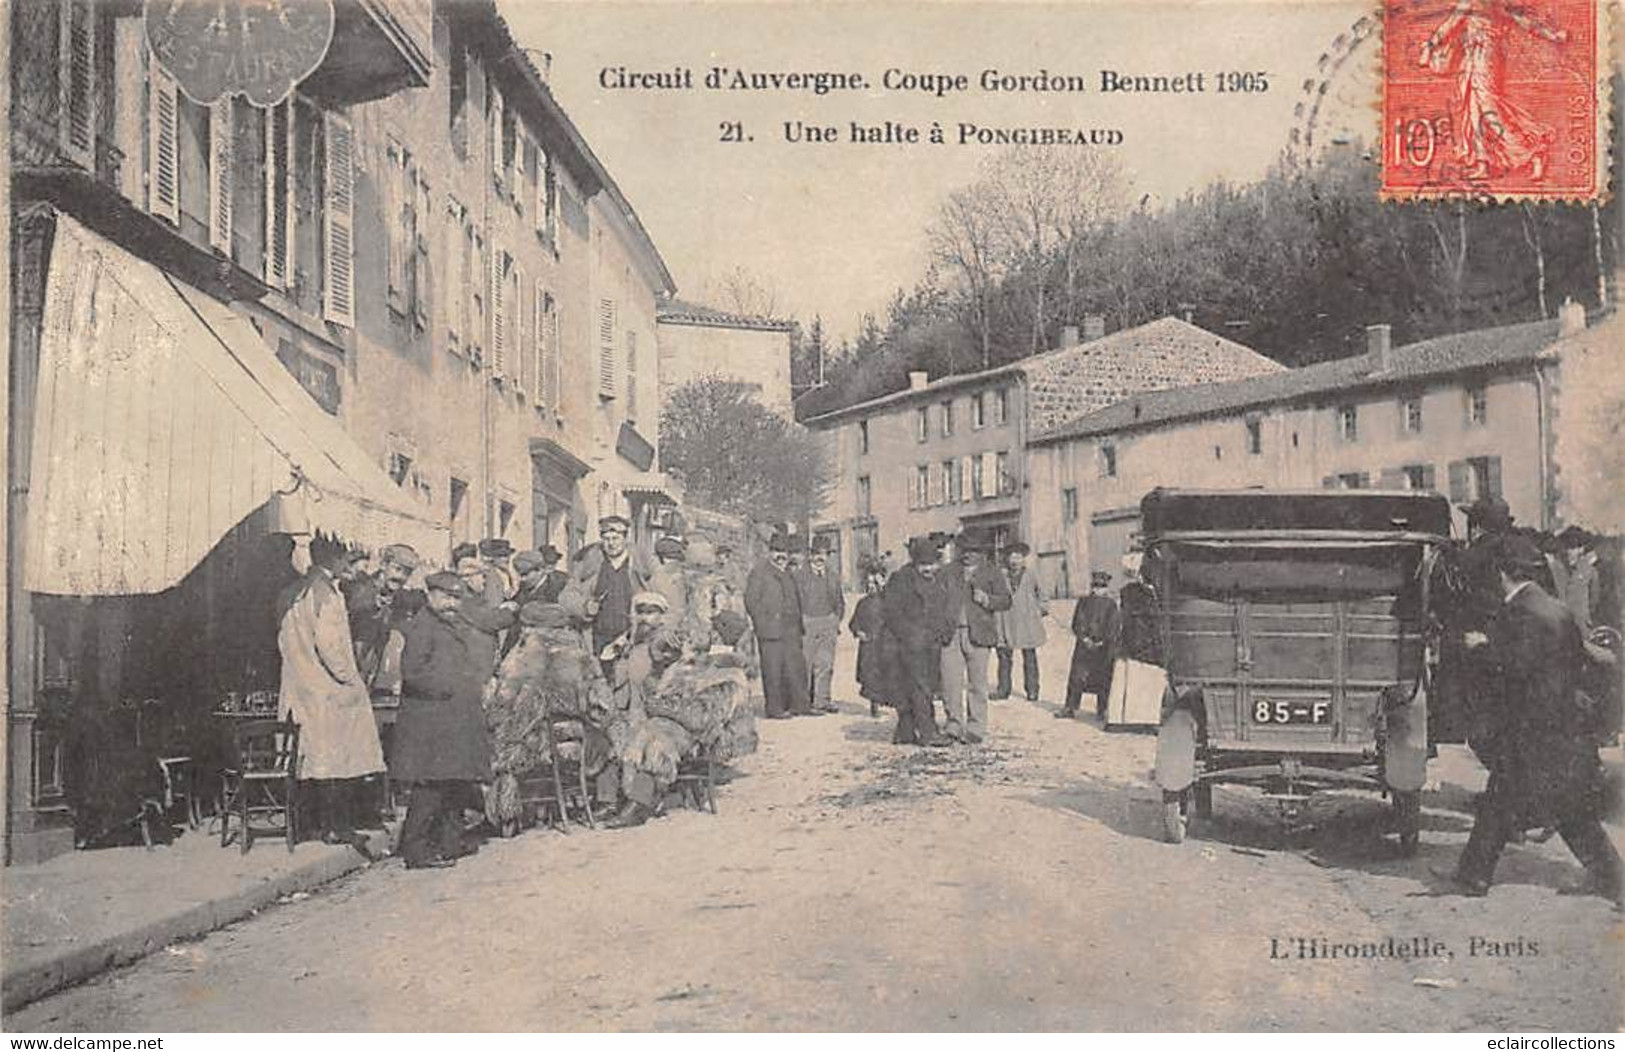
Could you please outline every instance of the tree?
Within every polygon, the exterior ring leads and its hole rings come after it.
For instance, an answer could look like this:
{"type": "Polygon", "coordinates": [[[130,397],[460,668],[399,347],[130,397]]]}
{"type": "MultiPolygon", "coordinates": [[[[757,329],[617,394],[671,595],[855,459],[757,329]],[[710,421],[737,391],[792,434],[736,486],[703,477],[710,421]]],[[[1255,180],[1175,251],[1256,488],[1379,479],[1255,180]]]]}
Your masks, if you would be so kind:
{"type": "Polygon", "coordinates": [[[758,403],[752,385],[715,375],[695,379],[671,393],[660,420],[660,466],[682,482],[688,498],[702,507],[760,521],[804,521],[823,505],[831,484],[830,465],[818,437],[758,403]]]}
{"type": "Polygon", "coordinates": [[[770,284],[742,266],[736,266],[712,283],[708,294],[713,305],[722,310],[745,317],[773,318],[778,304],[777,293],[770,284]]]}

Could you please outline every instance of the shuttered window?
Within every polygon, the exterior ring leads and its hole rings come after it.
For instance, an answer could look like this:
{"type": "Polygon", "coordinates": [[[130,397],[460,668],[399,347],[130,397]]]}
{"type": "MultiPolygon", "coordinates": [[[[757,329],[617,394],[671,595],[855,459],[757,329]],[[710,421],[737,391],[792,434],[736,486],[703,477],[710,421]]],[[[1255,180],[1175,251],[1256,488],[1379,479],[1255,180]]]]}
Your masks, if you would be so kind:
{"type": "Polygon", "coordinates": [[[266,257],[264,275],[267,284],[280,289],[288,288],[292,278],[293,206],[292,158],[292,98],[275,105],[267,114],[265,122],[266,194],[267,198],[264,210],[266,225],[264,240],[266,257]]]}
{"type": "Polygon", "coordinates": [[[324,185],[326,194],[323,229],[324,289],[324,320],[346,327],[354,327],[353,217],[354,157],[355,141],[353,127],[348,119],[336,113],[326,113],[324,125],[324,185]]]}
{"type": "Polygon", "coordinates": [[[511,348],[505,355],[503,366],[505,374],[511,369],[511,374],[519,393],[523,396],[528,388],[525,331],[522,291],[524,287],[522,271],[517,259],[508,257],[502,299],[511,348]]]}
{"type": "Polygon", "coordinates": [[[502,94],[488,80],[487,89],[489,95],[487,136],[490,154],[493,179],[500,185],[503,181],[503,132],[504,108],[502,94]]]}
{"type": "Polygon", "coordinates": [[[979,486],[979,476],[976,474],[979,462],[975,456],[967,455],[961,458],[960,477],[960,502],[970,502],[976,497],[979,486]]]}
{"type": "Polygon", "coordinates": [[[466,229],[467,263],[465,289],[468,305],[467,322],[465,341],[472,354],[478,354],[483,351],[486,341],[486,312],[489,293],[489,263],[485,254],[485,243],[480,233],[470,222],[466,229]]]}
{"type": "Polygon", "coordinates": [[[96,66],[95,43],[95,9],[93,0],[66,0],[60,7],[62,22],[59,38],[61,45],[61,112],[60,144],[68,159],[91,170],[95,168],[96,106],[95,76],[96,66]]]}
{"type": "Polygon", "coordinates": [[[601,299],[599,306],[598,346],[598,393],[601,398],[615,398],[617,393],[617,374],[615,357],[616,303],[611,299],[601,299]]]}
{"type": "Polygon", "coordinates": [[[449,347],[460,351],[461,337],[465,329],[464,317],[466,301],[454,291],[461,289],[465,280],[464,262],[466,251],[466,241],[463,223],[463,208],[456,199],[448,196],[443,225],[444,273],[446,288],[454,292],[445,301],[445,320],[449,347]]]}
{"type": "Polygon", "coordinates": [[[554,395],[550,370],[549,354],[553,331],[554,313],[552,295],[546,291],[543,283],[538,280],[534,287],[533,306],[534,312],[532,352],[534,356],[533,370],[535,387],[533,394],[536,405],[546,405],[554,395]]]}
{"type": "Polygon", "coordinates": [[[148,179],[148,211],[173,223],[179,223],[179,102],[176,82],[161,67],[155,58],[149,56],[148,179]]]}
{"type": "Polygon", "coordinates": [[[978,496],[984,498],[990,498],[998,495],[999,489],[998,454],[992,451],[982,453],[979,464],[981,474],[979,484],[977,488],[978,496]]]}
{"type": "Polygon", "coordinates": [[[504,376],[507,339],[507,311],[504,304],[509,258],[503,251],[493,249],[491,256],[490,294],[491,326],[491,357],[493,376],[504,376]]]}
{"type": "Polygon", "coordinates": [[[228,96],[211,105],[209,112],[210,155],[209,160],[209,238],[211,246],[232,257],[233,200],[234,192],[234,125],[232,103],[228,96]]]}
{"type": "Polygon", "coordinates": [[[628,420],[635,420],[637,410],[638,368],[636,331],[628,330],[625,335],[626,341],[626,375],[627,385],[626,412],[628,420]]]}
{"type": "Polygon", "coordinates": [[[409,186],[410,154],[396,139],[390,137],[385,150],[386,169],[380,182],[386,219],[385,230],[386,270],[386,301],[391,309],[404,315],[409,307],[408,289],[410,260],[413,252],[413,196],[409,186]]]}
{"type": "Polygon", "coordinates": [[[431,319],[430,300],[432,288],[431,272],[432,268],[429,230],[432,214],[432,195],[429,182],[420,168],[416,174],[414,191],[416,202],[414,210],[412,296],[414,322],[420,330],[427,330],[431,319]]]}
{"type": "Polygon", "coordinates": [[[534,151],[535,173],[533,215],[535,231],[545,236],[551,237],[551,197],[552,175],[547,154],[542,148],[540,143],[536,143],[534,151]]]}

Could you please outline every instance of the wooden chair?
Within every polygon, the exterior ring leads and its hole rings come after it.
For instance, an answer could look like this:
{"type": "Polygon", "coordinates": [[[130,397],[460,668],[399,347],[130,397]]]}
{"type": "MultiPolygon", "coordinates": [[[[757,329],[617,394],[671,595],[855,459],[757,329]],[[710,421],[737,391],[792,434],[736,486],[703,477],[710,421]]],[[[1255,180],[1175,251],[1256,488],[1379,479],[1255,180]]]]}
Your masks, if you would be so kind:
{"type": "Polygon", "coordinates": [[[232,814],[237,816],[242,853],[250,851],[256,829],[254,819],[280,817],[278,825],[261,825],[258,831],[283,833],[288,851],[293,852],[297,839],[298,724],[290,716],[282,721],[272,719],[243,721],[233,727],[231,742],[233,763],[221,771],[221,847],[229,844],[232,814]]]}
{"type": "Polygon", "coordinates": [[[581,723],[578,717],[561,716],[544,720],[549,758],[547,763],[526,773],[519,781],[522,804],[539,808],[544,821],[552,815],[551,825],[565,833],[569,832],[570,813],[573,809],[588,828],[597,828],[587,776],[584,738],[565,736],[560,729],[581,723]]]}
{"type": "Polygon", "coordinates": [[[703,745],[694,755],[684,759],[678,766],[678,773],[672,786],[682,792],[696,811],[703,807],[713,815],[717,814],[715,787],[716,761],[714,745],[703,745]]]}

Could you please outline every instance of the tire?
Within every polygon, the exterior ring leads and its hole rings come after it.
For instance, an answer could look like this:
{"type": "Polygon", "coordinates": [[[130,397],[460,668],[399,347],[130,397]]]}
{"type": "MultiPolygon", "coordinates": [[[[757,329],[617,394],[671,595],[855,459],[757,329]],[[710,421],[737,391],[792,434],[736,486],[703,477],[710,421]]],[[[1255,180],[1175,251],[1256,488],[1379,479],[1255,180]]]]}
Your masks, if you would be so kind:
{"type": "Polygon", "coordinates": [[[1417,791],[1404,791],[1394,790],[1393,795],[1393,813],[1395,830],[1398,835],[1400,851],[1403,857],[1413,857],[1419,849],[1420,827],[1421,793],[1417,791]]]}
{"type": "Polygon", "coordinates": [[[1187,819],[1185,811],[1184,792],[1169,792],[1165,791],[1163,795],[1163,805],[1162,818],[1164,839],[1171,844],[1178,844],[1184,841],[1187,829],[1187,819]]]}
{"type": "Polygon", "coordinates": [[[1213,788],[1211,782],[1197,782],[1192,787],[1193,806],[1195,817],[1204,820],[1211,820],[1213,811],[1213,788]]]}

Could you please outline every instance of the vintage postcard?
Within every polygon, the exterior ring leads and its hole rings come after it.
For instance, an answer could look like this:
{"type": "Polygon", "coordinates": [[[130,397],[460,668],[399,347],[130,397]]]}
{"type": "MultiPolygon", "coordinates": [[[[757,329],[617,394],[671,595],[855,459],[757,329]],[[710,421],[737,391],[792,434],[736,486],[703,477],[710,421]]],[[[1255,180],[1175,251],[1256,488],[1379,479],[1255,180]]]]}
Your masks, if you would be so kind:
{"type": "Polygon", "coordinates": [[[186,1048],[191,1034],[352,1033],[710,1032],[1466,1033],[1476,1047],[1606,1049],[1621,1026],[1625,529],[1617,5],[1613,0],[1118,0],[1078,2],[586,2],[582,0],[16,0],[3,6],[6,547],[0,1026],[70,1048],[93,1032],[186,1048]]]}

